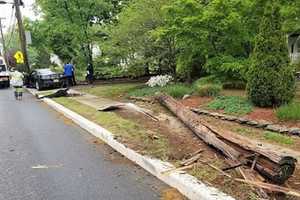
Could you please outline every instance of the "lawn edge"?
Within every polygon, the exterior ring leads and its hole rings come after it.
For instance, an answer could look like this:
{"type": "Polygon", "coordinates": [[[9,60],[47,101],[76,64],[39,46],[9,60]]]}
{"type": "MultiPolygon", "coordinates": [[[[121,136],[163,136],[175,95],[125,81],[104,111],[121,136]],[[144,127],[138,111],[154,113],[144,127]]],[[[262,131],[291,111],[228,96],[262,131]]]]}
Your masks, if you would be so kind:
{"type": "MultiPolygon", "coordinates": [[[[123,144],[119,142],[114,138],[113,134],[99,125],[93,122],[74,112],[60,104],[50,99],[46,98],[41,100],[58,112],[62,114],[66,117],[70,119],[79,126],[94,136],[102,140],[107,144],[130,160],[138,165],[162,181],[170,186],[175,188],[188,198],[192,200],[234,200],[234,198],[224,193],[213,187],[208,186],[201,182],[197,178],[180,171],[164,174],[162,173],[166,171],[174,168],[174,166],[170,163],[144,156],[127,147],[123,144]]],[[[28,89],[29,92],[35,96],[36,96],[35,90],[28,89]]]]}

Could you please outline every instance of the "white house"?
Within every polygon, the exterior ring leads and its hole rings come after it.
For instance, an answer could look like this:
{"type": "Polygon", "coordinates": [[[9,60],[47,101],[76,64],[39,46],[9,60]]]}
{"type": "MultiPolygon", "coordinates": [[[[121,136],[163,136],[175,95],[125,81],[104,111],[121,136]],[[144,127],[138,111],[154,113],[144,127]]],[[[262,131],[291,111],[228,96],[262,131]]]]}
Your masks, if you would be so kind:
{"type": "Polygon", "coordinates": [[[292,63],[300,63],[300,33],[296,32],[295,33],[289,34],[288,37],[288,45],[289,53],[291,60],[292,63]]]}

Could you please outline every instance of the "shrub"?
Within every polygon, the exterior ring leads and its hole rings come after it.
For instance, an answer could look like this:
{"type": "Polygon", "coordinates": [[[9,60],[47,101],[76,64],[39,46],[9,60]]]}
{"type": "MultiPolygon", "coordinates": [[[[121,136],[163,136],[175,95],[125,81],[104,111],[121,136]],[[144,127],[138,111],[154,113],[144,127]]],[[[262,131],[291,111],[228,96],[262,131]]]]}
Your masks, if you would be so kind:
{"type": "Polygon", "coordinates": [[[281,30],[281,22],[280,9],[277,1],[270,1],[266,3],[264,14],[259,29],[259,33],[256,38],[251,67],[248,74],[248,84],[247,89],[250,100],[256,105],[261,107],[278,106],[290,102],[294,96],[295,86],[295,78],[293,72],[293,68],[289,64],[288,50],[287,49],[285,34],[281,30]]]}
{"type": "Polygon", "coordinates": [[[182,84],[172,84],[174,85],[169,85],[164,88],[163,87],[163,92],[164,92],[171,96],[175,98],[181,98],[185,95],[188,94],[192,94],[193,92],[193,88],[189,86],[182,84]]]}
{"type": "Polygon", "coordinates": [[[225,113],[230,114],[244,115],[249,113],[252,112],[253,107],[251,103],[245,98],[240,97],[236,96],[223,96],[217,98],[208,105],[209,110],[210,109],[217,110],[224,110],[225,113]]]}
{"type": "Polygon", "coordinates": [[[198,95],[203,96],[211,97],[212,96],[214,97],[219,95],[222,90],[222,86],[218,84],[206,84],[204,85],[200,85],[196,86],[196,91],[198,95]]]}
{"type": "Polygon", "coordinates": [[[152,96],[156,94],[154,93],[161,92],[165,93],[175,98],[182,98],[184,95],[193,93],[193,88],[183,84],[174,84],[172,85],[168,85],[164,87],[146,87],[137,89],[129,92],[128,95],[129,96],[143,97],[144,96],[152,96]]]}
{"type": "Polygon", "coordinates": [[[221,82],[218,77],[214,75],[209,75],[211,76],[208,76],[201,78],[194,82],[195,87],[196,86],[208,84],[221,84],[221,82]]]}
{"type": "Polygon", "coordinates": [[[150,88],[152,87],[148,87],[144,86],[146,87],[136,89],[132,91],[129,92],[128,95],[129,96],[137,97],[152,96],[156,93],[161,91],[161,88],[160,87],[156,87],[150,88]]]}
{"type": "Polygon", "coordinates": [[[276,110],[276,116],[281,120],[300,120],[300,103],[298,103],[294,102],[294,103],[287,104],[282,106],[276,110]]]}
{"type": "Polygon", "coordinates": [[[208,60],[204,67],[207,73],[216,75],[221,78],[227,80],[227,79],[240,80],[245,80],[246,78],[246,73],[249,67],[249,60],[244,58],[236,58],[232,56],[228,55],[220,55],[222,56],[218,56],[208,59],[208,60]]]}
{"type": "Polygon", "coordinates": [[[277,143],[288,145],[290,145],[294,144],[294,142],[292,138],[288,136],[280,134],[281,133],[269,132],[271,131],[268,131],[264,132],[264,138],[267,140],[273,141],[277,143]]]}

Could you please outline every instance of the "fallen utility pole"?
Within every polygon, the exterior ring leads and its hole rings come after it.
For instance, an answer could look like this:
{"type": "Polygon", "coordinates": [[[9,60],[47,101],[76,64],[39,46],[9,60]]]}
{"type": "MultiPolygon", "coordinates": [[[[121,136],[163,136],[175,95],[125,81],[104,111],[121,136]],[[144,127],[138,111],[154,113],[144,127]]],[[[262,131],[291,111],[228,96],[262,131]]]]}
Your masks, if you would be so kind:
{"type": "Polygon", "coordinates": [[[288,178],[292,176],[295,170],[297,160],[291,156],[278,154],[276,149],[271,149],[266,147],[261,143],[253,141],[245,137],[239,136],[237,134],[222,130],[219,130],[202,120],[201,120],[199,116],[191,111],[186,107],[171,97],[166,95],[162,95],[157,98],[160,103],[166,107],[175,115],[202,140],[222,152],[225,156],[231,160],[234,165],[241,163],[241,164],[250,166],[260,173],[264,177],[274,183],[283,184],[288,178]]]}
{"type": "Polygon", "coordinates": [[[20,8],[20,5],[23,4],[21,0],[14,0],[14,5],[16,9],[16,16],[18,24],[19,36],[21,44],[21,48],[23,53],[24,58],[24,62],[26,69],[27,73],[28,72],[30,71],[29,61],[28,60],[27,45],[25,31],[23,23],[22,16],[20,8]]]}

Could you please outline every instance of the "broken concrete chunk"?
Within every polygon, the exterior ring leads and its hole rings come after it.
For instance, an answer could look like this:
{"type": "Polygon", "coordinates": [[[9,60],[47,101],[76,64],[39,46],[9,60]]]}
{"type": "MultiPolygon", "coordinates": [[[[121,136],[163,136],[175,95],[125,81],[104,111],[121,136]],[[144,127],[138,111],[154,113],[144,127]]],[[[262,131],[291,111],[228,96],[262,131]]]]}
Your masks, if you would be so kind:
{"type": "Polygon", "coordinates": [[[295,135],[300,136],[300,128],[296,127],[293,127],[289,129],[289,133],[295,135]]]}
{"type": "Polygon", "coordinates": [[[243,117],[240,118],[239,117],[236,121],[242,124],[244,124],[248,122],[249,120],[245,118],[241,118],[243,117]]]}
{"type": "Polygon", "coordinates": [[[253,120],[250,120],[245,123],[248,125],[253,126],[257,126],[258,124],[258,122],[253,120]]]}
{"type": "Polygon", "coordinates": [[[289,133],[289,128],[284,126],[281,126],[280,130],[278,131],[281,133],[289,133]]]}
{"type": "Polygon", "coordinates": [[[283,128],[281,126],[277,125],[268,125],[266,128],[267,130],[275,132],[281,132],[279,131],[283,128]]]}
{"type": "Polygon", "coordinates": [[[225,119],[229,121],[233,121],[237,120],[237,117],[233,116],[225,115],[224,118],[225,119]]]}

